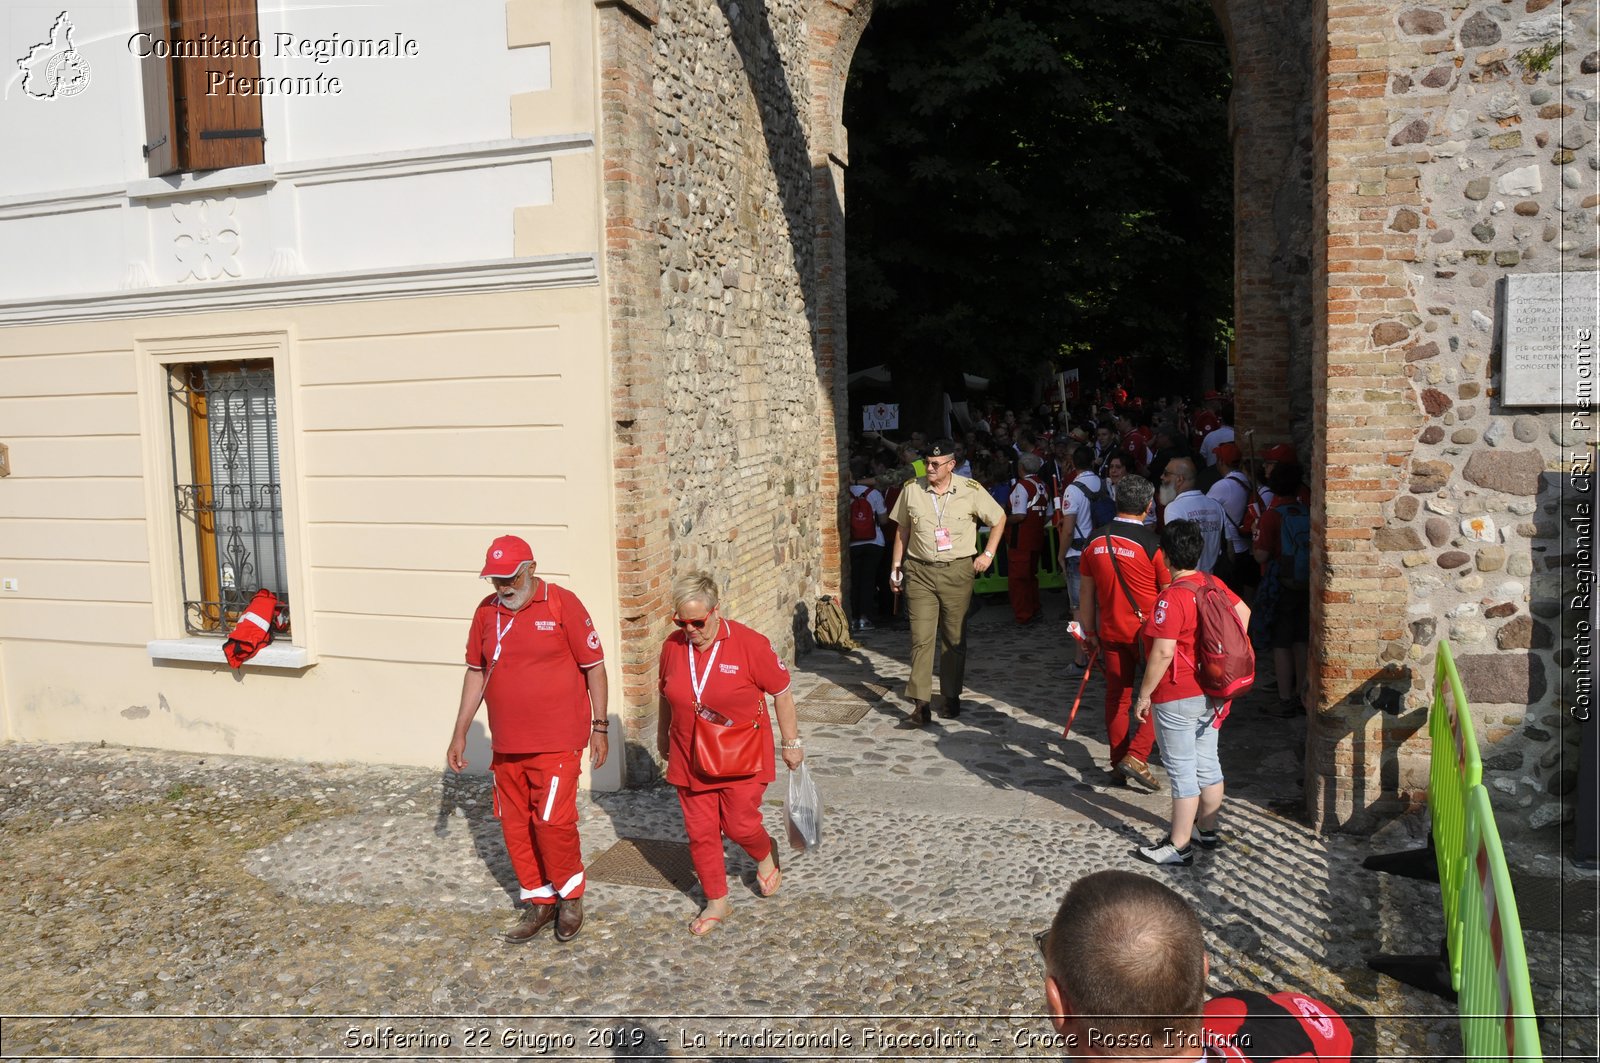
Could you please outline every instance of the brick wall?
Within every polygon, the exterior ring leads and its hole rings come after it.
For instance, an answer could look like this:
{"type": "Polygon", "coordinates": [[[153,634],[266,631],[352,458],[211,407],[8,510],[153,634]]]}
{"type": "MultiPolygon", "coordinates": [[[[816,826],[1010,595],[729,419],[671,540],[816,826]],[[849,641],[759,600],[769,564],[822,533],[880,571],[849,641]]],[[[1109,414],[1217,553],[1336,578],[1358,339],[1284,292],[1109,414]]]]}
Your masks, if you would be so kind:
{"type": "Polygon", "coordinates": [[[655,661],[670,612],[670,584],[678,574],[704,568],[718,580],[728,615],[765,633],[786,657],[806,650],[814,601],[840,585],[840,476],[844,417],[842,129],[838,126],[844,75],[871,4],[834,0],[779,0],[767,4],[660,2],[601,4],[601,147],[604,172],[617,486],[618,559],[624,642],[621,666],[632,784],[654,776],[655,661]]]}
{"type": "Polygon", "coordinates": [[[1593,130],[1594,4],[1483,0],[1391,6],[1323,0],[1313,11],[1317,97],[1313,109],[1318,173],[1313,213],[1326,224],[1314,264],[1316,539],[1323,580],[1313,603],[1317,711],[1309,740],[1309,811],[1322,825],[1367,828],[1424,800],[1430,754],[1424,724],[1438,640],[1451,641],[1474,713],[1502,830],[1544,826],[1567,816],[1577,733],[1561,682],[1560,584],[1579,559],[1559,527],[1574,502],[1562,475],[1593,446],[1560,409],[1507,409],[1496,342],[1498,285],[1511,272],[1593,271],[1595,206],[1593,135],[1568,117],[1582,113],[1593,130]],[[1543,73],[1525,65],[1526,52],[1565,33],[1566,49],[1543,73]]]}

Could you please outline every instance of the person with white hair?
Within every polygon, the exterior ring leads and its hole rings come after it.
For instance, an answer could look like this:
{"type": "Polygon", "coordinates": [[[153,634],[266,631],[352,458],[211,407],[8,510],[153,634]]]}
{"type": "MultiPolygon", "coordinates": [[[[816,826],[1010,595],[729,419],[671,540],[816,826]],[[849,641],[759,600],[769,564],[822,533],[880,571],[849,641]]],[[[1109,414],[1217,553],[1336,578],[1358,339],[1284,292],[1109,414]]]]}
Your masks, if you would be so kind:
{"type": "Polygon", "coordinates": [[[766,699],[773,698],[785,766],[795,771],[805,759],[789,672],[764,635],[722,615],[716,583],[708,573],[696,572],[677,579],[672,587],[675,631],[666,638],[659,660],[658,751],[667,761],[666,781],[677,788],[692,860],[707,903],[688,928],[698,938],[715,931],[730,912],[723,842],[724,836],[743,849],[756,865],[755,893],[764,898],[778,893],[783,877],[777,845],[763,825],[761,802],[768,785],[775,779],[774,743],[766,699]]]}
{"type": "Polygon", "coordinates": [[[518,536],[504,535],[492,541],[481,573],[495,588],[475,609],[466,650],[466,671],[454,731],[447,752],[447,765],[456,773],[466,767],[465,748],[468,730],[480,706],[486,699],[493,750],[494,807],[527,908],[519,922],[502,935],[508,942],[524,944],[553,922],[556,941],[569,942],[582,929],[585,883],[575,799],[585,746],[596,769],[608,757],[608,683],[600,637],[583,603],[570,591],[537,577],[532,547],[518,536]]]}

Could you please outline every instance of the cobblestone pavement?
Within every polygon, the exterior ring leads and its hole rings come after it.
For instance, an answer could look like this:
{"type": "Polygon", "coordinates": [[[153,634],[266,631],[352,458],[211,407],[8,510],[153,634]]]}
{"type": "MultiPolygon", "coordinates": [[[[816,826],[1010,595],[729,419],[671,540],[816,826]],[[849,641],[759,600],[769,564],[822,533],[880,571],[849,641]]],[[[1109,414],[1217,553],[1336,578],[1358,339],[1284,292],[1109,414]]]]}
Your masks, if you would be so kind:
{"type": "MultiPolygon", "coordinates": [[[[1370,973],[1365,955],[1436,949],[1442,925],[1437,887],[1362,871],[1364,856],[1416,844],[1423,824],[1401,821],[1375,839],[1321,836],[1299,823],[1302,723],[1264,718],[1246,701],[1223,731],[1223,762],[1230,775],[1222,848],[1172,872],[1137,863],[1131,849],[1164,830],[1168,797],[1104,785],[1100,678],[1092,678],[1069,739],[1059,737],[1077,681],[1067,679],[1060,598],[1050,599],[1050,620],[1022,630],[994,603],[973,618],[968,712],[915,733],[894,729],[906,703],[874,696],[856,724],[804,724],[810,763],[827,804],[823,847],[787,858],[783,892],[768,901],[755,897],[749,860],[730,854],[734,915],[707,940],[687,935],[699,894],[591,881],[584,932],[573,944],[501,945],[493,934],[510,922],[510,877],[484,778],[420,769],[308,764],[106,748],[0,745],[0,1012],[0,1056],[448,1058],[472,1056],[714,1059],[1059,1057],[1042,1012],[1041,965],[1032,941],[1074,877],[1116,866],[1164,877],[1203,913],[1215,989],[1305,987],[1348,1015],[1364,1056],[1400,1060],[1459,1053],[1454,1006],[1370,973]]],[[[1594,935],[1528,934],[1539,1007],[1546,1023],[1545,1057],[1594,1057],[1594,935]]],[[[909,647],[904,631],[867,633],[861,653],[809,655],[795,675],[801,708],[840,700],[836,684],[898,689],[909,647]]],[[[620,837],[683,839],[681,820],[670,790],[597,795],[582,802],[584,851],[591,860],[620,837]]],[[[768,794],[767,825],[780,838],[782,779],[768,794]]],[[[1559,858],[1533,851],[1526,862],[1559,876],[1559,858]]],[[[453,707],[440,706],[441,755],[453,707]]]]}

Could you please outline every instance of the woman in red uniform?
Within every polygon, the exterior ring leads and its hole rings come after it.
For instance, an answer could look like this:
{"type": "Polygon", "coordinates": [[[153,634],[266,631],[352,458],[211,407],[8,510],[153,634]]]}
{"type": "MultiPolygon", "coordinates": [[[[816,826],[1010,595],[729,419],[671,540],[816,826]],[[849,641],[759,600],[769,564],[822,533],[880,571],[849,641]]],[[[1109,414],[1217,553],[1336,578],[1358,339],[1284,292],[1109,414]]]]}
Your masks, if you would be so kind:
{"type": "Polygon", "coordinates": [[[722,836],[741,846],[757,864],[757,892],[764,897],[775,895],[783,881],[776,844],[762,824],[761,803],[767,785],[775,779],[775,758],[766,698],[773,696],[786,766],[793,771],[804,759],[788,671],[764,635],[721,616],[715,582],[703,572],[676,580],[673,589],[675,631],[664,643],[659,666],[658,750],[668,759],[667,782],[677,786],[692,858],[708,903],[689,928],[699,937],[715,929],[729,912],[722,836]],[[695,749],[695,728],[738,730],[753,727],[761,731],[749,761],[729,766],[740,770],[710,776],[695,749]]]}

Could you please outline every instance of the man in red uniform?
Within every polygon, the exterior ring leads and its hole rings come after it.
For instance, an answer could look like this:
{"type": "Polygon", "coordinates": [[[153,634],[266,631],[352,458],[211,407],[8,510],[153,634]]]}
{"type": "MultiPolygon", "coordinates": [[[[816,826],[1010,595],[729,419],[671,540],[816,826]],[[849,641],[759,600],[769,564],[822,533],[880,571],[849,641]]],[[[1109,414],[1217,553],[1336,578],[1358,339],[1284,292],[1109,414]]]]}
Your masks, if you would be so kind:
{"type": "Polygon", "coordinates": [[[481,574],[496,588],[475,610],[466,649],[467,670],[447,762],[456,773],[464,769],[467,733],[480,704],[487,699],[493,750],[494,807],[527,909],[503,938],[512,943],[526,942],[553,921],[555,939],[569,942],[582,928],[585,879],[578,830],[576,795],[584,746],[588,746],[593,767],[598,768],[607,760],[608,684],[600,638],[585,607],[572,592],[538,578],[531,548],[523,539],[506,534],[491,543],[481,574]]]}
{"type": "Polygon", "coordinates": [[[1205,990],[1209,969],[1200,922],[1186,901],[1164,884],[1131,872],[1110,869],[1082,877],[1071,886],[1040,946],[1046,965],[1045,997],[1051,1021],[1068,1058],[1144,1059],[1152,1063],[1223,1063],[1349,1063],[1354,1041],[1346,1022],[1325,1004],[1295,990],[1270,995],[1241,989],[1207,1000],[1205,990]]]}
{"type": "Polygon", "coordinates": [[[1089,539],[1080,560],[1081,584],[1080,620],[1087,652],[1104,664],[1107,686],[1105,713],[1113,779],[1135,778],[1153,791],[1162,786],[1147,764],[1154,738],[1151,724],[1135,725],[1130,717],[1135,676],[1140,659],[1143,622],[1150,614],[1160,590],[1171,578],[1154,529],[1142,523],[1152,506],[1154,490],[1148,480],[1130,473],[1117,485],[1116,519],[1089,539]]]}
{"type": "Polygon", "coordinates": [[[1038,579],[1038,563],[1045,544],[1045,529],[1051,510],[1050,495],[1037,474],[1042,463],[1037,454],[1025,453],[1017,462],[1019,477],[1015,480],[1008,499],[1010,518],[1007,525],[1008,595],[1016,623],[1029,624],[1042,617],[1038,579]]]}

